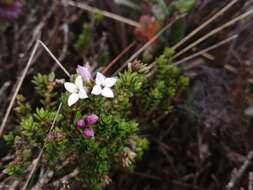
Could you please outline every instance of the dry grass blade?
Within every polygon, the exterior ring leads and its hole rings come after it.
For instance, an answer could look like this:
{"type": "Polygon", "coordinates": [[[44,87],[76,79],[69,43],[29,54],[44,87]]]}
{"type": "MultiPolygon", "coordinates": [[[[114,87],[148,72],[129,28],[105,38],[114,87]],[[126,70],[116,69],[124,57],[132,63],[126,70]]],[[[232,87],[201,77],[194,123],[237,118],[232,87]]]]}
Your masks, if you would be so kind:
{"type": "Polygon", "coordinates": [[[65,68],[58,60],[48,48],[43,42],[39,40],[39,42],[44,48],[48,53],[54,60],[58,65],[65,73],[69,78],[70,76],[70,74],[65,68]]]}
{"type": "Polygon", "coordinates": [[[251,10],[235,18],[221,26],[213,30],[209,33],[200,38],[196,41],[192,43],[179,52],[173,57],[176,58],[189,50],[200,43],[212,36],[226,28],[247,17],[251,15],[252,13],[253,15],[253,10],[251,10]]]}
{"type": "Polygon", "coordinates": [[[231,72],[234,73],[238,73],[238,69],[233,66],[229,64],[225,64],[224,66],[224,70],[225,68],[226,70],[231,72]]]}
{"type": "Polygon", "coordinates": [[[44,152],[44,148],[42,148],[37,158],[33,160],[32,164],[33,166],[31,171],[25,184],[22,189],[22,190],[26,190],[29,184],[29,183],[31,180],[35,171],[36,171],[39,161],[41,158],[44,152]]]}
{"type": "Polygon", "coordinates": [[[246,170],[252,162],[251,161],[253,157],[253,151],[250,151],[247,156],[244,162],[240,168],[236,171],[236,174],[232,175],[232,176],[229,182],[226,187],[227,190],[229,190],[233,189],[236,183],[239,179],[240,178],[241,178],[246,170]]]}
{"type": "Polygon", "coordinates": [[[176,49],[181,46],[181,45],[192,37],[203,29],[211,23],[216,19],[223,14],[228,10],[236,3],[238,2],[238,0],[234,0],[232,1],[227,5],[219,11],[213,16],[198,27],[189,34],[175,45],[171,48],[176,49]]]}
{"type": "Polygon", "coordinates": [[[94,13],[103,15],[104,16],[121,22],[129,25],[135,27],[139,27],[140,25],[139,23],[130,19],[124,17],[107,11],[101,10],[97,8],[92,7],[84,3],[80,3],[71,1],[68,1],[68,5],[80,8],[81,9],[94,13]]]}
{"type": "Polygon", "coordinates": [[[102,73],[105,74],[106,74],[111,67],[124,55],[126,54],[124,53],[127,53],[136,43],[136,41],[134,41],[126,47],[119,55],[108,64],[108,66],[103,69],[102,73]]]}
{"type": "Polygon", "coordinates": [[[58,60],[47,47],[42,41],[38,40],[37,41],[32,51],[31,55],[25,68],[21,76],[20,80],[18,80],[17,86],[15,91],[13,95],[3,119],[2,124],[1,122],[0,133],[0,138],[3,134],[3,132],[7,122],[9,116],[13,107],[15,100],[22,85],[26,75],[31,65],[36,52],[39,46],[40,43],[43,47],[54,60],[65,73],[69,78],[70,76],[70,74],[58,60]]]}
{"type": "Polygon", "coordinates": [[[204,53],[208,52],[221,46],[236,39],[238,36],[239,35],[234,35],[224,40],[209,47],[199,51],[199,52],[194,53],[194,54],[183,59],[178,61],[171,65],[176,66],[180,64],[190,60],[198,56],[199,56],[204,53]]]}
{"type": "Polygon", "coordinates": [[[130,0],[114,0],[115,2],[116,3],[130,8],[136,10],[140,11],[141,10],[141,6],[137,4],[130,0]]]}
{"type": "Polygon", "coordinates": [[[114,74],[115,75],[117,74],[125,68],[128,64],[129,63],[131,62],[136,58],[146,49],[156,40],[158,39],[161,34],[162,34],[172,26],[174,22],[180,18],[184,17],[186,15],[183,15],[179,16],[173,21],[169,23],[163,28],[151,39],[145,44],[126,61],[114,74]]]}
{"type": "Polygon", "coordinates": [[[3,134],[3,132],[7,122],[9,116],[15,101],[16,97],[17,96],[20,89],[22,85],[26,75],[32,63],[32,61],[39,46],[39,41],[37,41],[32,51],[31,55],[25,68],[19,80],[18,81],[15,91],[13,95],[10,103],[4,116],[3,120],[1,124],[0,131],[0,138],[3,134]]]}
{"type": "MultiPolygon", "coordinates": [[[[22,190],[26,190],[38,166],[39,162],[39,161],[41,158],[44,152],[44,146],[43,146],[38,156],[33,162],[33,164],[32,162],[33,166],[31,172],[30,172],[28,177],[22,189],[22,190]]],[[[55,116],[52,124],[50,128],[48,133],[50,133],[54,127],[58,116],[62,107],[62,103],[59,104],[61,105],[59,105],[55,116]]]]}

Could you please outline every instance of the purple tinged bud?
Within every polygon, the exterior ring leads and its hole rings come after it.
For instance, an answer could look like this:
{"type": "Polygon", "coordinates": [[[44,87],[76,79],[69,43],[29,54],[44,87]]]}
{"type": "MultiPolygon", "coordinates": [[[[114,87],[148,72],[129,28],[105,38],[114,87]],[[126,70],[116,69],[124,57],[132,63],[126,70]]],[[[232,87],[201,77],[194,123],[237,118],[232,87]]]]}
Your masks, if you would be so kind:
{"type": "Polygon", "coordinates": [[[86,67],[78,65],[76,71],[79,75],[81,75],[84,81],[88,82],[92,80],[92,76],[90,70],[88,66],[84,66],[86,67]]]}
{"type": "Polygon", "coordinates": [[[88,115],[85,119],[85,121],[88,126],[96,124],[98,120],[98,116],[94,114],[92,114],[88,115]]]}
{"type": "Polygon", "coordinates": [[[50,141],[54,140],[53,139],[53,136],[51,132],[49,132],[47,136],[47,140],[50,141]]]}
{"type": "Polygon", "coordinates": [[[17,18],[20,15],[21,11],[21,3],[18,1],[11,2],[0,0],[0,17],[3,17],[13,19],[17,18]]]}
{"type": "Polygon", "coordinates": [[[84,137],[89,139],[90,138],[94,137],[94,130],[91,128],[86,128],[83,133],[84,137]]]}
{"type": "Polygon", "coordinates": [[[85,120],[83,119],[79,119],[81,120],[78,120],[77,124],[77,128],[80,129],[84,128],[86,124],[85,125],[85,120]]]}

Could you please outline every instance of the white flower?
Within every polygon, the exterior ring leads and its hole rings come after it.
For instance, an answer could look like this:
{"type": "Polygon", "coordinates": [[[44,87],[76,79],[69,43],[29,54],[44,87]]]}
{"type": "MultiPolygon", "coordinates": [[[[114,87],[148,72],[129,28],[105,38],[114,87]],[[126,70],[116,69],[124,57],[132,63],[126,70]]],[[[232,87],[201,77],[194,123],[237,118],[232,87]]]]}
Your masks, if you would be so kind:
{"type": "Polygon", "coordinates": [[[68,106],[72,106],[74,104],[80,99],[84,99],[88,98],[85,87],[83,85],[83,80],[81,76],[79,75],[78,75],[75,81],[75,83],[67,82],[64,83],[64,86],[67,91],[71,93],[68,99],[68,106]]]}
{"type": "Polygon", "coordinates": [[[93,88],[91,93],[95,95],[99,95],[102,94],[102,96],[110,98],[113,98],[114,96],[114,94],[112,90],[111,89],[112,86],[114,86],[117,80],[117,79],[113,77],[107,78],[102,74],[98,72],[97,73],[95,81],[96,85],[93,88]]]}

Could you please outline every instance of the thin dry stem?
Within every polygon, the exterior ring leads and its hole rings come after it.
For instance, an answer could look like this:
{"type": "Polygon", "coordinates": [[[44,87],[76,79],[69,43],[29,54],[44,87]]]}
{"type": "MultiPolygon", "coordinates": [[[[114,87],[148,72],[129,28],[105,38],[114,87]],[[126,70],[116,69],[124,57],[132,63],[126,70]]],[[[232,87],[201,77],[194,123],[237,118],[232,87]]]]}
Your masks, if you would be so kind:
{"type": "MultiPolygon", "coordinates": [[[[7,89],[11,84],[11,81],[6,81],[2,86],[0,89],[0,95],[2,98],[4,94],[7,89]]],[[[0,102],[1,102],[1,101],[0,100],[0,102]]]]}
{"type": "Polygon", "coordinates": [[[72,76],[70,74],[65,68],[58,60],[49,49],[43,42],[39,40],[39,42],[44,48],[48,53],[54,60],[58,65],[65,73],[68,77],[72,76]]]}
{"type": "MultiPolygon", "coordinates": [[[[39,163],[39,161],[41,158],[44,152],[45,144],[44,144],[38,156],[33,162],[33,164],[32,162],[33,166],[31,172],[30,172],[28,177],[22,189],[22,190],[26,190],[32,178],[34,173],[36,170],[39,163]]],[[[60,103],[58,107],[57,111],[52,124],[48,132],[49,133],[51,132],[54,127],[58,116],[62,107],[62,103],[60,103]]]]}
{"type": "Polygon", "coordinates": [[[95,8],[84,3],[80,3],[71,1],[68,1],[68,5],[80,8],[81,9],[94,13],[103,15],[104,16],[121,22],[129,25],[135,27],[139,27],[140,25],[139,23],[130,19],[124,17],[107,11],[101,10],[97,8],[95,8]]]}
{"type": "Polygon", "coordinates": [[[22,190],[26,190],[28,186],[30,181],[31,181],[33,175],[37,168],[39,161],[41,158],[44,152],[44,147],[43,147],[40,152],[37,158],[33,160],[32,164],[33,166],[31,172],[29,174],[27,181],[26,181],[24,186],[23,186],[22,190]]]}
{"type": "Polygon", "coordinates": [[[223,45],[234,40],[238,37],[238,35],[234,35],[226,39],[221,41],[221,42],[215,44],[209,47],[199,51],[193,54],[192,55],[185,58],[174,63],[173,66],[176,66],[192,59],[203,54],[204,53],[206,53],[223,45]]]}
{"type": "Polygon", "coordinates": [[[214,35],[226,28],[230,26],[247,17],[251,15],[252,13],[253,15],[253,10],[251,10],[233,19],[219,27],[213,30],[209,33],[200,38],[196,41],[192,43],[182,50],[175,55],[174,58],[176,58],[189,50],[195,46],[209,38],[214,35]]]}
{"type": "Polygon", "coordinates": [[[249,172],[248,179],[249,177],[249,181],[248,190],[253,190],[253,172],[249,172]]]}
{"type": "Polygon", "coordinates": [[[225,64],[224,66],[224,70],[225,68],[226,70],[231,72],[232,73],[238,74],[236,73],[238,73],[238,69],[233,66],[229,64],[225,64]]]}
{"type": "Polygon", "coordinates": [[[174,50],[181,46],[184,43],[191,38],[196,34],[199,32],[211,23],[216,19],[223,14],[228,10],[236,3],[238,2],[238,0],[234,0],[232,1],[227,5],[223,8],[210,18],[194,30],[180,41],[175,45],[172,47],[174,50]]]}
{"type": "Polygon", "coordinates": [[[185,16],[186,15],[183,15],[179,16],[173,21],[169,23],[163,28],[151,39],[145,44],[136,52],[117,70],[114,74],[116,75],[117,74],[121,71],[130,63],[135,59],[145,50],[154,42],[161,36],[159,35],[161,35],[172,26],[175,21],[185,16]]]}
{"type": "Polygon", "coordinates": [[[3,119],[3,120],[1,124],[0,131],[0,138],[3,134],[3,132],[5,127],[14,104],[15,100],[22,85],[24,81],[25,77],[26,76],[31,65],[36,52],[39,46],[40,43],[43,47],[54,60],[69,78],[70,76],[70,74],[65,68],[52,53],[42,41],[38,40],[37,41],[32,51],[31,55],[25,68],[22,74],[20,79],[18,81],[17,86],[8,107],[3,119]]]}
{"type": "Polygon", "coordinates": [[[7,122],[8,118],[10,114],[16,98],[20,89],[22,85],[26,75],[32,63],[32,61],[39,46],[39,41],[37,41],[32,51],[31,55],[25,68],[19,80],[18,81],[17,86],[13,95],[10,103],[4,116],[3,120],[1,124],[0,131],[0,138],[2,135],[7,122]]]}
{"type": "Polygon", "coordinates": [[[243,164],[237,171],[234,176],[233,174],[232,176],[228,184],[227,183],[226,189],[229,190],[233,189],[236,183],[242,176],[251,163],[251,161],[253,157],[253,151],[250,151],[247,156],[243,164]]]}
{"type": "MultiPolygon", "coordinates": [[[[203,53],[201,56],[211,61],[214,61],[215,60],[215,56],[212,55],[208,53],[203,53]]],[[[191,49],[194,51],[192,52],[198,52],[199,50],[199,48],[195,47],[191,49]]]]}
{"type": "Polygon", "coordinates": [[[64,176],[56,181],[53,182],[53,186],[59,186],[61,182],[62,183],[63,183],[67,181],[71,178],[74,178],[75,177],[80,173],[78,169],[76,167],[72,172],[64,176]]]}
{"type": "Polygon", "coordinates": [[[103,69],[102,73],[105,74],[106,74],[111,67],[124,55],[126,54],[124,53],[127,53],[136,43],[136,41],[134,41],[126,47],[119,55],[108,64],[108,66],[103,69]]]}

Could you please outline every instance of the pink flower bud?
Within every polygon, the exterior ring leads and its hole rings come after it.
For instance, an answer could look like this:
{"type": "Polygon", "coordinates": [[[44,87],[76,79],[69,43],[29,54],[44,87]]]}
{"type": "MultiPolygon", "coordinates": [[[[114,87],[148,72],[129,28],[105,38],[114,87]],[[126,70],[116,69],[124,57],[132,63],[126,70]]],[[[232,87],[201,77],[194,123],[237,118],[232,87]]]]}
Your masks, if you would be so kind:
{"type": "Polygon", "coordinates": [[[84,81],[88,82],[92,80],[92,76],[88,66],[85,67],[83,66],[78,65],[76,70],[77,74],[81,75],[84,81]]]}
{"type": "Polygon", "coordinates": [[[84,137],[89,139],[90,138],[94,137],[94,130],[91,128],[86,128],[83,133],[84,137]]]}
{"type": "Polygon", "coordinates": [[[3,17],[13,19],[17,18],[20,15],[21,11],[21,3],[19,1],[15,1],[11,2],[5,1],[0,0],[0,17],[3,17]]]}
{"type": "Polygon", "coordinates": [[[81,120],[78,120],[77,124],[77,128],[80,129],[84,128],[86,124],[85,125],[85,120],[83,119],[79,119],[81,120]]]}
{"type": "Polygon", "coordinates": [[[98,120],[98,116],[94,114],[92,114],[88,115],[85,119],[85,122],[88,126],[96,124],[98,120]]]}
{"type": "Polygon", "coordinates": [[[50,141],[54,140],[53,139],[53,136],[51,132],[49,132],[47,136],[47,140],[50,141]]]}

